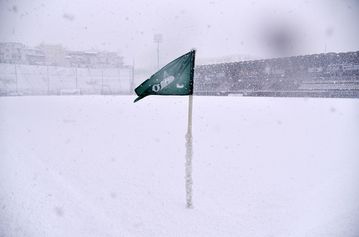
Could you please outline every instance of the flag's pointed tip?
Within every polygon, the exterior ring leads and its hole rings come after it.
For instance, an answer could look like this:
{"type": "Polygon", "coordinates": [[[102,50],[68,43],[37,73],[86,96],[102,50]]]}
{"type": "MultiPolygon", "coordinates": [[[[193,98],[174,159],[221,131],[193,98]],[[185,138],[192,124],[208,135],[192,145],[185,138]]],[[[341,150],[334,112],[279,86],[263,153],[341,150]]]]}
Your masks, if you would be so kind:
{"type": "Polygon", "coordinates": [[[134,104],[135,103],[140,100],[144,98],[146,96],[139,96],[134,100],[134,104]]]}

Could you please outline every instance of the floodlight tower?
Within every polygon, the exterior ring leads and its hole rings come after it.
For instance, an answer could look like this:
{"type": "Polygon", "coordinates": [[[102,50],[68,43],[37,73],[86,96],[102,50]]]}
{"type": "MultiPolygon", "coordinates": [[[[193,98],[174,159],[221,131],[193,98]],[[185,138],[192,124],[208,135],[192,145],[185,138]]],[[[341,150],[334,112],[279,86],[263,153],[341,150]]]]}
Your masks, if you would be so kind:
{"type": "Polygon", "coordinates": [[[157,43],[157,70],[159,70],[159,46],[163,39],[162,34],[155,34],[154,37],[154,42],[157,43]]]}

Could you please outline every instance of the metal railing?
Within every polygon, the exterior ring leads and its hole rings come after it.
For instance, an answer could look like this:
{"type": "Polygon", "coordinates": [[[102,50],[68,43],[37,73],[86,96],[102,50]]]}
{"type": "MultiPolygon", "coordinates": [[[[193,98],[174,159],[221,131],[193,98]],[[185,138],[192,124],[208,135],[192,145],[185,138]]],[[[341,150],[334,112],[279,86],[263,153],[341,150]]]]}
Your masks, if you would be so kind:
{"type": "Polygon", "coordinates": [[[0,95],[53,95],[76,94],[132,94],[133,89],[134,71],[132,67],[110,68],[92,68],[66,67],[35,65],[5,64],[0,64],[0,95]]]}

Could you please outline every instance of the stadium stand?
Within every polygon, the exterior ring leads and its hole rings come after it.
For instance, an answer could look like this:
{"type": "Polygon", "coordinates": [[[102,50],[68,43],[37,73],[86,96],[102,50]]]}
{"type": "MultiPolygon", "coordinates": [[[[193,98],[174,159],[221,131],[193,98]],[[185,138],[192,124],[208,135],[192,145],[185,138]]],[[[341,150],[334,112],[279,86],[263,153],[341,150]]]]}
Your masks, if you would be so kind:
{"type": "Polygon", "coordinates": [[[283,58],[237,62],[197,66],[195,70],[195,93],[199,95],[223,95],[236,94],[252,96],[299,96],[322,97],[359,97],[359,52],[349,52],[345,53],[333,53],[298,56],[283,58]]]}

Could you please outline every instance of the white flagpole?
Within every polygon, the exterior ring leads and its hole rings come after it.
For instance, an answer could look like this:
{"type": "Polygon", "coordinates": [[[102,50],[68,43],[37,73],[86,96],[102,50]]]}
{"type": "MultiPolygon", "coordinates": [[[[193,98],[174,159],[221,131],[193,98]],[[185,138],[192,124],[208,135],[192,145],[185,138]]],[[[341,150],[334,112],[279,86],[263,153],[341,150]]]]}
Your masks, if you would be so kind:
{"type": "Polygon", "coordinates": [[[192,177],[192,129],[192,113],[193,99],[193,95],[189,95],[188,110],[188,124],[186,138],[186,158],[185,171],[186,175],[185,176],[186,196],[186,206],[187,208],[191,208],[193,207],[192,198],[192,186],[193,182],[192,177]]]}

